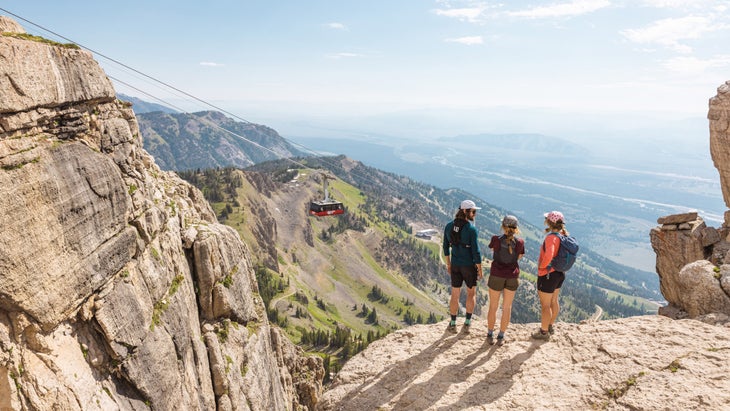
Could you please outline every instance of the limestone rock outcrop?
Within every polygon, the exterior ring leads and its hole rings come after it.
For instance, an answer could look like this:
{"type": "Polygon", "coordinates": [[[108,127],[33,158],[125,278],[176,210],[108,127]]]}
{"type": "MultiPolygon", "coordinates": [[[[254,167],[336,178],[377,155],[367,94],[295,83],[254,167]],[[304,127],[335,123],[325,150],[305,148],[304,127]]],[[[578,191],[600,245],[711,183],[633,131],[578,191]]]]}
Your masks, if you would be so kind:
{"type": "MultiPolygon", "coordinates": [[[[0,38],[0,362],[0,410],[48,409],[61,410],[168,409],[203,410],[272,410],[313,409],[321,393],[322,359],[306,356],[269,324],[259,295],[249,251],[234,229],[221,225],[200,192],[171,173],[160,170],[142,146],[136,119],[129,105],[116,99],[112,84],[89,52],[2,32],[0,38]]],[[[2,17],[0,23],[3,32],[23,32],[15,21],[2,17]]]]}
{"type": "Polygon", "coordinates": [[[554,336],[547,342],[532,340],[529,335],[537,329],[538,324],[512,324],[507,332],[505,346],[489,345],[486,341],[486,324],[477,320],[469,333],[446,333],[446,322],[433,325],[418,325],[397,331],[377,341],[348,361],[337,375],[318,406],[319,410],[668,410],[722,410],[730,408],[730,328],[714,326],[690,319],[674,320],[661,316],[644,316],[580,324],[557,323],[554,336]]]}
{"type": "MultiPolygon", "coordinates": [[[[659,309],[659,313],[674,318],[697,318],[710,323],[727,323],[730,319],[730,211],[726,211],[723,224],[720,228],[707,227],[697,212],[692,212],[662,217],[657,220],[660,226],[652,229],[650,233],[652,247],[657,255],[656,271],[660,278],[660,290],[670,305],[659,309]]],[[[725,203],[730,209],[730,80],[719,87],[717,95],[709,100],[710,145],[711,155],[715,166],[718,170],[725,203]]]]}
{"type": "MultiPolygon", "coordinates": [[[[717,95],[710,99],[708,115],[710,135],[710,150],[714,165],[718,170],[725,204],[730,208],[730,81],[728,81],[717,88],[717,95]]],[[[725,221],[727,225],[727,214],[725,221]]]]}

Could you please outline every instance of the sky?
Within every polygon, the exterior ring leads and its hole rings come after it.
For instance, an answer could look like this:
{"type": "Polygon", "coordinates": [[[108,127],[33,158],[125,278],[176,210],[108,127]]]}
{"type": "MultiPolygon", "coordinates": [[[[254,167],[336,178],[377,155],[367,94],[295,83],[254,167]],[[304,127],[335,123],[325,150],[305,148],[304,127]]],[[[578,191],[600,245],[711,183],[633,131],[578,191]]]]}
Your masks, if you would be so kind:
{"type": "Polygon", "coordinates": [[[2,0],[0,14],[11,14],[29,33],[64,42],[72,41],[97,53],[97,59],[113,80],[117,91],[156,102],[150,95],[188,111],[197,111],[209,108],[115,63],[110,58],[251,121],[266,124],[284,133],[297,133],[316,123],[318,127],[370,127],[382,132],[427,133],[416,125],[441,132],[512,131],[548,132],[570,127],[571,120],[593,119],[591,123],[609,126],[640,127],[688,118],[706,118],[708,100],[730,76],[730,0],[610,0],[490,1],[412,0],[326,1],[319,0],[253,1],[230,0],[194,1],[98,1],[2,0]]]}

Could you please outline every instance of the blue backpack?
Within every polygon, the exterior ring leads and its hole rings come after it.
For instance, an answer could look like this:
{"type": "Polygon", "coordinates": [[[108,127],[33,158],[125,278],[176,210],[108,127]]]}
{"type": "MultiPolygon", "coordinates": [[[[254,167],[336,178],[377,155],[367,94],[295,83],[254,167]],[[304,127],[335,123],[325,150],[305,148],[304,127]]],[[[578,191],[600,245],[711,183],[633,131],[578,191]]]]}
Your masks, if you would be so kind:
{"type": "MultiPolygon", "coordinates": [[[[564,272],[568,271],[573,265],[576,259],[577,254],[579,250],[579,246],[576,239],[571,236],[565,236],[554,232],[548,234],[553,234],[559,237],[560,241],[560,244],[557,255],[553,258],[547,268],[552,268],[557,271],[564,272]]],[[[543,251],[545,250],[545,246],[543,242],[543,251]]]]}

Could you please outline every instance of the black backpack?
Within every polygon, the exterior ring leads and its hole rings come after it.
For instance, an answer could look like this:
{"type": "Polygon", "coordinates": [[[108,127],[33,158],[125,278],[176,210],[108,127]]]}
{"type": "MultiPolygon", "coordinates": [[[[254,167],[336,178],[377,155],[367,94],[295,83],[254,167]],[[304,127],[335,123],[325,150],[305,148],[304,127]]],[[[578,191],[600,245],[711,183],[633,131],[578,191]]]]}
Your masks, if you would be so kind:
{"type": "Polygon", "coordinates": [[[456,246],[460,245],[461,239],[461,233],[464,226],[469,222],[465,219],[454,219],[452,229],[450,233],[450,243],[452,246],[456,246]]]}
{"type": "Polygon", "coordinates": [[[499,236],[494,236],[497,238],[499,245],[493,252],[493,260],[502,263],[500,264],[510,265],[516,263],[518,259],[518,255],[516,251],[517,240],[513,237],[511,241],[506,241],[506,235],[499,236]],[[512,250],[511,254],[509,250],[511,244],[512,250]]]}

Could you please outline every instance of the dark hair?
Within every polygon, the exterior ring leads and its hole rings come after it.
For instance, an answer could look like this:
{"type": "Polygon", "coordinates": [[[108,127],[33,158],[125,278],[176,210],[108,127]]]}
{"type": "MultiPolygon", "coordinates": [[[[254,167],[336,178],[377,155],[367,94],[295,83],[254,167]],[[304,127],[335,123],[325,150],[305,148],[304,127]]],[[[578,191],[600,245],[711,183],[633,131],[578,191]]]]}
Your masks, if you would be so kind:
{"type": "Polygon", "coordinates": [[[462,219],[466,220],[468,215],[467,212],[471,210],[463,209],[458,209],[456,215],[455,214],[455,219],[462,219]]]}

